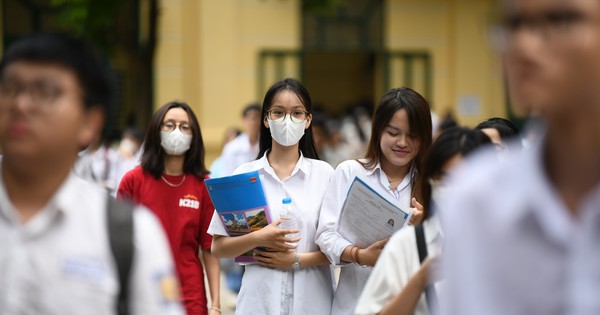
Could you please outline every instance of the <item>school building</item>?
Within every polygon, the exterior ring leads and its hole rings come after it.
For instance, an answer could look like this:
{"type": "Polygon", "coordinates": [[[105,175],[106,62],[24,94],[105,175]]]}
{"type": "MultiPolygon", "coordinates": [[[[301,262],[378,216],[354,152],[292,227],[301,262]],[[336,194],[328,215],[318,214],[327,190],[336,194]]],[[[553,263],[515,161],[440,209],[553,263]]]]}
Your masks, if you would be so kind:
{"type": "MultiPolygon", "coordinates": [[[[461,124],[473,126],[483,119],[495,116],[505,117],[509,115],[499,58],[492,49],[487,35],[494,13],[495,0],[330,0],[326,1],[294,0],[158,0],[157,37],[152,78],[154,91],[150,106],[124,104],[120,110],[139,113],[138,117],[148,117],[153,109],[173,99],[183,100],[194,108],[201,124],[209,162],[218,155],[225,129],[240,122],[241,109],[250,102],[261,101],[270,84],[285,77],[299,78],[308,88],[314,103],[335,114],[342,113],[350,106],[360,103],[375,103],[387,89],[404,85],[414,88],[428,99],[434,111],[441,115],[452,110],[461,124]]],[[[24,0],[0,0],[3,20],[1,34],[5,35],[6,19],[10,15],[8,2],[24,0]]],[[[150,0],[133,0],[142,11],[150,0]]],[[[136,102],[124,96],[125,104],[136,102]]],[[[125,68],[127,63],[115,62],[125,68]]],[[[120,124],[125,125],[125,118],[121,118],[120,124]]]]}

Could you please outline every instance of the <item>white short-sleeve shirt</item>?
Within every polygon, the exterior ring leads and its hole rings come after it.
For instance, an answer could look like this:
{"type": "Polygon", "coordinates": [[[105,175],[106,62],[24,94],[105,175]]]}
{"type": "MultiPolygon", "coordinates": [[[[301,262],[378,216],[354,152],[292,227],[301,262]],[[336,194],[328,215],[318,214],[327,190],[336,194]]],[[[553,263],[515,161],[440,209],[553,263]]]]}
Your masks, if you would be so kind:
{"type": "Polygon", "coordinates": [[[225,176],[231,175],[238,167],[245,163],[255,160],[259,152],[258,141],[255,145],[251,145],[249,137],[246,133],[242,133],[224,146],[220,159],[221,166],[220,175],[225,176]]]}
{"type": "Polygon", "coordinates": [[[544,168],[543,151],[544,139],[519,155],[512,155],[498,165],[494,152],[489,152],[463,164],[462,169],[455,173],[456,191],[440,211],[446,234],[444,269],[447,279],[447,295],[440,306],[441,314],[494,315],[600,314],[600,182],[580,203],[577,219],[571,215],[550,181],[544,168]]]}
{"type": "MultiPolygon", "coordinates": [[[[316,314],[329,315],[333,296],[333,287],[331,270],[329,266],[302,268],[298,271],[271,269],[255,264],[246,266],[242,281],[241,290],[238,296],[236,310],[236,314],[288,314],[293,315],[316,314]]],[[[258,170],[271,214],[271,220],[279,219],[279,214],[282,206],[282,199],[287,197],[291,198],[296,207],[301,239],[296,250],[300,253],[319,251],[319,247],[315,243],[315,235],[324,194],[333,170],[330,165],[322,161],[306,158],[301,155],[291,175],[283,180],[278,179],[265,154],[262,158],[245,164],[235,170],[235,174],[258,170]]],[[[216,212],[215,211],[208,231],[210,235],[228,235],[216,212]]]]}
{"type": "MultiPolygon", "coordinates": [[[[24,224],[19,220],[18,215],[8,196],[0,172],[0,314],[22,314],[77,315],[82,314],[97,315],[114,314],[119,283],[114,258],[110,248],[107,227],[106,206],[107,198],[105,190],[80,178],[72,173],[41,212],[24,224]]],[[[135,208],[134,213],[134,243],[135,249],[130,277],[129,302],[131,314],[185,314],[177,298],[178,286],[169,246],[158,221],[149,211],[143,208],[135,208]]]]}
{"type": "MultiPolygon", "coordinates": [[[[361,294],[355,310],[356,315],[378,314],[388,302],[405,288],[412,276],[416,274],[421,266],[416,242],[415,229],[412,225],[399,231],[392,236],[384,248],[361,294]]],[[[435,256],[441,252],[443,236],[438,216],[434,215],[423,222],[423,226],[428,256],[435,256]]],[[[423,293],[415,308],[414,315],[431,315],[423,293]]],[[[436,283],[436,291],[440,297],[439,287],[436,283]]]]}
{"type": "Polygon", "coordinates": [[[339,164],[332,177],[326,192],[321,210],[317,232],[317,243],[321,250],[334,265],[342,266],[332,308],[332,315],[352,314],[360,294],[371,272],[372,267],[363,267],[352,264],[346,264],[340,261],[341,254],[347,246],[353,245],[338,233],[338,228],[340,213],[349,189],[355,177],[358,177],[391,202],[400,208],[408,210],[410,206],[412,184],[415,172],[411,169],[396,189],[391,189],[387,176],[382,170],[379,163],[372,169],[365,169],[357,160],[348,160],[339,164]]]}

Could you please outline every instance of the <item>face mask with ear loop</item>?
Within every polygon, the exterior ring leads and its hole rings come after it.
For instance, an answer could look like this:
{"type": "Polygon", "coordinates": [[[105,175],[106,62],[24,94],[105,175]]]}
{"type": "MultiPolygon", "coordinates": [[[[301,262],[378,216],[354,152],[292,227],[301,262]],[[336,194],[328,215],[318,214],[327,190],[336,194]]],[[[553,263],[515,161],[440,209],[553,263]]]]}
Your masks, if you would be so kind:
{"type": "Polygon", "coordinates": [[[169,132],[161,131],[161,145],[167,154],[172,155],[181,155],[185,153],[190,147],[192,139],[192,135],[188,135],[183,133],[179,128],[175,128],[175,129],[169,132]]]}
{"type": "Polygon", "coordinates": [[[283,146],[291,146],[297,144],[305,133],[305,128],[308,120],[306,120],[300,123],[294,123],[291,119],[287,119],[287,114],[283,121],[279,122],[276,122],[268,118],[269,128],[272,138],[278,143],[283,146]]]}

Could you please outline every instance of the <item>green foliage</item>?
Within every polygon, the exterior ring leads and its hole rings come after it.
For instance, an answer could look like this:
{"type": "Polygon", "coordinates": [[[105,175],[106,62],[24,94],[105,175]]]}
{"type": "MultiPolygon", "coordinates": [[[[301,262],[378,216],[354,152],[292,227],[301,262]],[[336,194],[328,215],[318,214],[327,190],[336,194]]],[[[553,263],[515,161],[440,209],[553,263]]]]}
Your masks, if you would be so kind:
{"type": "Polygon", "coordinates": [[[50,0],[49,5],[56,12],[54,18],[59,27],[68,32],[92,42],[101,49],[106,52],[110,52],[116,41],[114,32],[115,30],[115,23],[119,8],[123,2],[119,0],[50,0]]]}

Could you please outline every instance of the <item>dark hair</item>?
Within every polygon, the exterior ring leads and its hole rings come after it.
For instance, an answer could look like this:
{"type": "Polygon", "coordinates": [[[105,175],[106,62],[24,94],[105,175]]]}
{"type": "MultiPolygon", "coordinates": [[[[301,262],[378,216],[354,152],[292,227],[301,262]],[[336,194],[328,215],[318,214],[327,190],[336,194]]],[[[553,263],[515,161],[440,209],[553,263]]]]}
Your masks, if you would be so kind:
{"type": "Polygon", "coordinates": [[[242,117],[246,117],[247,116],[249,112],[254,111],[260,112],[261,110],[261,106],[257,103],[253,103],[248,105],[243,109],[242,113],[242,117]]]}
{"type": "Polygon", "coordinates": [[[425,213],[424,218],[430,217],[431,201],[431,186],[428,180],[442,174],[442,169],[445,163],[458,154],[464,157],[483,145],[491,143],[489,137],[479,130],[462,127],[451,127],[441,133],[437,140],[433,143],[425,160],[425,167],[423,175],[424,180],[422,190],[424,194],[423,204],[425,213]]]}
{"type": "Polygon", "coordinates": [[[141,143],[144,139],[144,133],[138,129],[134,127],[130,127],[126,129],[123,132],[122,136],[130,136],[132,137],[141,143]]]}
{"type": "Polygon", "coordinates": [[[209,173],[205,166],[205,150],[200,125],[194,113],[188,104],[182,102],[174,101],[161,106],[156,112],[152,118],[144,139],[143,150],[141,161],[141,165],[144,170],[150,172],[157,180],[161,176],[164,170],[164,160],[165,152],[161,145],[161,125],[166,114],[170,109],[177,108],[181,108],[188,114],[192,131],[192,140],[190,148],[185,154],[183,169],[184,173],[194,175],[200,179],[204,179],[209,173]]]}
{"type": "Polygon", "coordinates": [[[458,126],[458,124],[456,120],[451,112],[447,112],[443,117],[442,120],[438,125],[438,129],[441,131],[454,127],[458,126]]]}
{"type": "MultiPolygon", "coordinates": [[[[263,120],[266,119],[267,113],[271,106],[276,96],[283,91],[290,91],[296,94],[303,104],[307,112],[312,116],[312,102],[309,94],[305,87],[298,81],[290,78],[287,78],[272,85],[267,92],[264,97],[261,116],[263,120]]],[[[312,123],[306,130],[299,143],[299,149],[305,157],[315,159],[319,159],[319,158],[314,141],[312,129],[312,123]]],[[[259,142],[259,151],[257,159],[260,159],[272,146],[272,137],[269,130],[264,123],[261,123],[259,142]]]]}
{"type": "Polygon", "coordinates": [[[423,178],[422,173],[424,166],[424,159],[425,155],[428,151],[432,141],[432,125],[430,108],[427,101],[417,92],[407,87],[403,87],[390,90],[382,97],[373,115],[371,136],[365,156],[366,162],[359,162],[367,169],[372,169],[380,160],[383,154],[380,145],[382,134],[396,112],[402,109],[406,110],[408,118],[410,131],[415,134],[420,144],[419,151],[413,162],[416,170],[416,181],[412,187],[412,195],[420,201],[422,200],[422,193],[420,189],[423,178]]]}
{"type": "Polygon", "coordinates": [[[100,106],[103,110],[108,111],[114,100],[114,81],[107,65],[92,47],[85,42],[69,35],[60,33],[42,33],[27,36],[11,45],[5,53],[0,66],[0,75],[4,76],[4,70],[9,64],[19,61],[32,62],[46,64],[54,64],[64,67],[73,72],[79,81],[83,92],[83,102],[86,108],[100,106]]]}
{"type": "Polygon", "coordinates": [[[519,134],[518,130],[514,124],[508,120],[501,118],[495,117],[482,122],[476,126],[476,129],[483,129],[492,128],[497,130],[500,136],[503,140],[507,140],[517,136],[519,134]]]}

